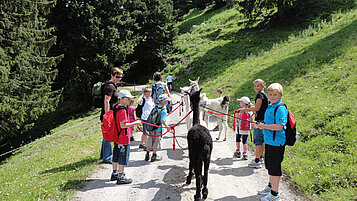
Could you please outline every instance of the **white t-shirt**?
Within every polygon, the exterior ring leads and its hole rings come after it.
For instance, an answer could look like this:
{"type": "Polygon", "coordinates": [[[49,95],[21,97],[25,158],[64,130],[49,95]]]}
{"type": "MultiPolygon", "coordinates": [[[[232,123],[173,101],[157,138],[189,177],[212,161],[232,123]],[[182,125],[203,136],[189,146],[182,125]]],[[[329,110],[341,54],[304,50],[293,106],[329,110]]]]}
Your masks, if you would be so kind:
{"type": "MultiPolygon", "coordinates": [[[[145,98],[145,103],[143,107],[143,111],[141,117],[142,120],[147,120],[148,117],[151,111],[155,105],[155,104],[151,96],[150,96],[148,100],[146,97],[142,97],[145,98]]],[[[139,104],[142,104],[143,99],[142,98],[139,104]]]]}
{"type": "Polygon", "coordinates": [[[167,76],[166,80],[167,78],[167,82],[172,82],[173,78],[170,74],[169,76],[167,76]]]}

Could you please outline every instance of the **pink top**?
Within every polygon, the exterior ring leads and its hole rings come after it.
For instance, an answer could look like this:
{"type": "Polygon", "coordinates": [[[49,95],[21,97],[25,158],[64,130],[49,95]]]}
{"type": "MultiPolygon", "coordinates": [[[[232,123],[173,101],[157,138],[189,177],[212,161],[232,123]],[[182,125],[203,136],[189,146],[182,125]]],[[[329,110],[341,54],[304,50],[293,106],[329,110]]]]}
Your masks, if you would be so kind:
{"type": "MultiPolygon", "coordinates": [[[[128,109],[129,122],[131,123],[135,121],[136,121],[135,113],[134,113],[136,108],[134,106],[130,106],[128,109]]],[[[130,126],[130,131],[133,132],[134,130],[134,126],[132,126],[131,128],[130,126]]]]}

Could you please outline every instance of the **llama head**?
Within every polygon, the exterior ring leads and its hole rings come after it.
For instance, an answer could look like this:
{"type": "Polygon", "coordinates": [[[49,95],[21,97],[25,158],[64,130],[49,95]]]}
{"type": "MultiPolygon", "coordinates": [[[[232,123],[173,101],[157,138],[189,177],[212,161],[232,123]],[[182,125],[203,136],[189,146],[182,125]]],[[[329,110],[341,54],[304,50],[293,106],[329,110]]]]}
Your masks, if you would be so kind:
{"type": "Polygon", "coordinates": [[[229,101],[230,101],[230,97],[229,96],[225,96],[223,99],[222,103],[220,104],[222,108],[228,107],[229,101]]]}
{"type": "Polygon", "coordinates": [[[193,81],[189,79],[190,84],[190,88],[194,90],[192,91],[198,91],[199,90],[199,86],[198,82],[200,78],[199,76],[197,79],[198,80],[193,81]]]}
{"type": "Polygon", "coordinates": [[[190,94],[190,102],[193,103],[199,103],[200,101],[200,94],[202,90],[202,89],[197,90],[199,91],[195,91],[191,93],[190,94]]]}

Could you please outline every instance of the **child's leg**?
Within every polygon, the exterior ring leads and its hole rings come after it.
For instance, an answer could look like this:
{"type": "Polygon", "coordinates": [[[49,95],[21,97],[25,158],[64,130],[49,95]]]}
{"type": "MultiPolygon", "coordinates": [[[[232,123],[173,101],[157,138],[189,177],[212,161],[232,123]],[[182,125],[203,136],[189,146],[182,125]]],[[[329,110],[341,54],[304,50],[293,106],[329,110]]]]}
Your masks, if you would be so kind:
{"type": "Polygon", "coordinates": [[[280,180],[280,176],[275,176],[269,175],[270,181],[272,188],[272,190],[278,192],[280,180]]]}
{"type": "Polygon", "coordinates": [[[242,135],[243,149],[243,153],[246,153],[247,151],[247,147],[248,147],[247,143],[248,135],[242,135]]]}
{"type": "Polygon", "coordinates": [[[237,151],[240,151],[241,134],[240,136],[240,134],[236,134],[236,147],[237,151]]]}

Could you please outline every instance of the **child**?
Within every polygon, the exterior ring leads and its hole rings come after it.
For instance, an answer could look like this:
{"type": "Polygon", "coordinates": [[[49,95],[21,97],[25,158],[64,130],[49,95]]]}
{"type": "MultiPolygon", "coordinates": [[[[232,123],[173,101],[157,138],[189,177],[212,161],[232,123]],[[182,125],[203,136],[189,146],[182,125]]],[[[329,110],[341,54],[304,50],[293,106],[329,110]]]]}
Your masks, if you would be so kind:
{"type": "MultiPolygon", "coordinates": [[[[136,121],[135,113],[135,109],[137,108],[133,107],[134,101],[135,100],[131,100],[128,108],[128,112],[129,122],[131,123],[136,121]]],[[[134,129],[134,126],[133,126],[129,128],[130,130],[130,141],[134,141],[133,133],[134,129]]]]}
{"type": "Polygon", "coordinates": [[[165,83],[162,82],[162,76],[160,72],[155,72],[153,76],[155,83],[152,84],[152,96],[155,103],[155,104],[159,104],[158,99],[158,97],[162,94],[167,94],[167,95],[170,99],[171,97],[170,93],[165,83]]]}
{"type": "MultiPolygon", "coordinates": [[[[241,139],[242,137],[243,147],[243,160],[248,160],[247,149],[248,148],[247,141],[248,136],[250,133],[251,128],[251,124],[250,123],[253,112],[243,112],[245,113],[240,113],[238,117],[240,119],[235,119],[237,127],[236,128],[236,148],[237,148],[234,154],[235,157],[239,158],[241,157],[240,146],[241,139]]],[[[240,99],[236,99],[240,102],[240,106],[245,109],[250,107],[251,105],[250,99],[245,96],[240,99]]]]}
{"type": "MultiPolygon", "coordinates": [[[[221,104],[223,100],[222,95],[223,92],[221,88],[218,88],[216,91],[216,95],[219,97],[215,99],[218,100],[221,104]]],[[[214,127],[213,131],[219,131],[219,126],[217,121],[217,124],[215,128],[214,127]]]]}
{"type": "MultiPolygon", "coordinates": [[[[157,128],[156,130],[152,131],[150,131],[150,135],[154,135],[159,136],[157,137],[153,137],[149,136],[148,138],[146,148],[147,146],[147,152],[145,158],[146,161],[150,160],[149,159],[150,150],[153,149],[153,154],[151,158],[151,162],[153,162],[158,159],[157,154],[157,150],[159,146],[160,148],[160,143],[161,137],[159,137],[162,134],[162,128],[157,128]]],[[[165,125],[163,126],[167,127],[166,120],[167,112],[165,108],[165,104],[166,106],[170,100],[170,98],[165,94],[163,94],[159,96],[158,101],[159,101],[159,105],[154,106],[160,108],[158,109],[162,109],[161,112],[160,116],[161,122],[160,126],[165,125]]]]}
{"type": "Polygon", "coordinates": [[[269,175],[269,182],[267,186],[262,190],[258,192],[260,195],[267,195],[260,200],[265,201],[276,201],[280,200],[280,196],[278,190],[280,179],[282,175],[281,164],[283,160],[285,148],[285,143],[286,139],[285,134],[285,130],[283,129],[287,122],[288,111],[287,111],[286,107],[279,107],[274,116],[274,111],[277,106],[282,103],[281,99],[283,95],[283,87],[278,83],[272,83],[268,88],[268,96],[271,103],[268,107],[265,113],[264,119],[264,123],[258,123],[254,124],[255,128],[263,129],[264,138],[265,144],[265,165],[269,175]],[[275,131],[275,139],[272,138],[275,131]]]}
{"type": "MultiPolygon", "coordinates": [[[[116,112],[116,118],[118,129],[120,133],[118,141],[114,143],[113,154],[113,171],[111,177],[111,181],[117,180],[117,184],[128,184],[132,182],[132,179],[126,177],[124,171],[124,166],[128,164],[130,149],[130,130],[126,128],[138,125],[142,125],[140,121],[136,121],[129,124],[129,120],[126,109],[121,109],[116,112]]],[[[118,92],[119,104],[117,107],[121,106],[128,107],[131,100],[136,96],[132,96],[130,92],[126,90],[122,90],[118,92]]]]}
{"type": "MultiPolygon", "coordinates": [[[[264,120],[264,115],[269,103],[266,93],[264,93],[265,83],[262,79],[257,79],[253,81],[254,87],[254,89],[257,94],[255,100],[255,107],[253,107],[245,109],[240,110],[241,113],[248,112],[246,111],[251,111],[255,112],[255,121],[259,122],[263,122],[264,120]]],[[[261,168],[263,163],[264,139],[263,134],[261,129],[257,128],[254,128],[253,135],[253,142],[255,145],[256,152],[255,153],[256,155],[254,160],[247,166],[251,167],[256,168],[261,168]]]]}
{"type": "MultiPolygon", "coordinates": [[[[155,104],[151,96],[152,94],[152,88],[150,87],[145,87],[144,90],[143,95],[137,100],[137,104],[139,104],[141,105],[143,101],[144,98],[146,100],[142,109],[141,121],[143,122],[147,122],[147,119],[151,111],[155,105],[155,104]]],[[[141,142],[139,146],[139,148],[144,148],[142,149],[146,150],[146,147],[145,147],[147,140],[147,135],[143,133],[141,137],[141,142]]],[[[147,126],[146,124],[143,124],[143,131],[146,133],[148,133],[147,126]]]]}

